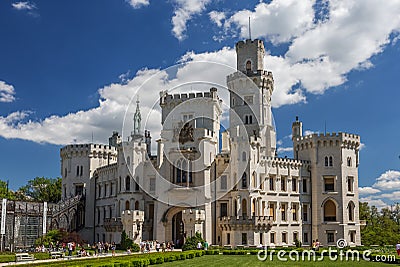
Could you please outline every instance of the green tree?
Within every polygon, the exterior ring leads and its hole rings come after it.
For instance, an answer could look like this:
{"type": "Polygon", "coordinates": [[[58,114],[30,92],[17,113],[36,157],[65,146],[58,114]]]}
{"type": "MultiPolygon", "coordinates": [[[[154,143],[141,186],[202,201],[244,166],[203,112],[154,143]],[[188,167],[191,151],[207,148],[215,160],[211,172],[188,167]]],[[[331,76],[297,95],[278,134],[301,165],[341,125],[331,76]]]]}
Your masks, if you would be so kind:
{"type": "Polygon", "coordinates": [[[121,236],[121,241],[120,246],[121,244],[121,249],[126,250],[129,248],[131,248],[133,245],[133,240],[130,239],[127,235],[125,231],[122,231],[121,236]]]}
{"type": "Polygon", "coordinates": [[[61,199],[61,182],[62,182],[61,178],[54,178],[56,179],[41,177],[36,177],[35,179],[29,180],[27,185],[24,186],[19,189],[23,194],[32,199],[36,201],[43,202],[45,201],[55,203],[59,202],[61,199]]]}

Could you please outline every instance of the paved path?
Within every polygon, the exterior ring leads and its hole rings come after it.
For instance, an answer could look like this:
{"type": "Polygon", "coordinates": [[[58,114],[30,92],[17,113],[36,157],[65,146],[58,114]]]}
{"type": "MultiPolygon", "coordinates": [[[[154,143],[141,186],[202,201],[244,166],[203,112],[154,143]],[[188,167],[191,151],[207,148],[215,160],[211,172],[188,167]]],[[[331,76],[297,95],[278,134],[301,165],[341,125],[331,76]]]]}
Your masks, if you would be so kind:
{"type": "MultiPolygon", "coordinates": [[[[113,255],[111,253],[99,255],[94,256],[80,257],[74,256],[70,258],[67,257],[55,259],[37,260],[32,261],[12,262],[4,263],[0,263],[0,267],[2,266],[6,266],[23,265],[35,263],[42,263],[57,262],[74,260],[83,259],[90,259],[101,258],[112,257],[112,256],[113,255]]],[[[126,256],[128,255],[125,251],[124,253],[115,253],[117,254],[113,257],[126,256]]],[[[140,252],[136,252],[131,254],[131,255],[140,254],[144,254],[140,252]]],[[[174,249],[175,253],[177,251],[181,251],[181,249],[174,249]]],[[[151,250],[150,253],[152,253],[156,252],[156,250],[151,250]]]]}

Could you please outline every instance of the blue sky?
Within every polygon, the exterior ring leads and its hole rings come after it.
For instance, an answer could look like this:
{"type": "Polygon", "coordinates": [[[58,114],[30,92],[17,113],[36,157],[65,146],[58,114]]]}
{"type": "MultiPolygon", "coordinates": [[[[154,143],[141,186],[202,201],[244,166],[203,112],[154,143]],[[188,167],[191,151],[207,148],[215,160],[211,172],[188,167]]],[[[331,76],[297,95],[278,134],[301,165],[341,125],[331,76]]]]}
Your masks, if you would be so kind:
{"type": "MultiPolygon", "coordinates": [[[[252,21],[252,37],[263,39],[268,51],[265,61],[266,68],[274,73],[275,89],[273,97],[274,113],[281,156],[291,156],[291,123],[297,114],[303,122],[305,131],[324,132],[325,122],[328,132],[344,131],[361,135],[363,146],[360,154],[359,181],[361,198],[380,207],[400,200],[400,150],[398,104],[400,94],[398,85],[399,59],[400,2],[395,0],[382,2],[378,0],[355,1],[311,0],[238,1],[182,0],[158,1],[151,0],[81,1],[32,1],[22,2],[5,0],[0,2],[0,111],[0,179],[9,180],[11,188],[15,189],[37,176],[55,177],[60,175],[59,149],[63,145],[76,142],[91,142],[92,132],[95,142],[105,143],[113,130],[120,130],[129,98],[135,93],[143,82],[157,72],[180,62],[186,63],[175,67],[178,74],[169,84],[176,84],[203,76],[223,83],[227,69],[208,73],[192,66],[195,61],[211,61],[235,67],[234,43],[248,36],[248,16],[252,21]]],[[[141,94],[144,115],[150,112],[155,97],[162,88],[160,78],[152,78],[149,96],[141,94]]],[[[159,120],[156,113],[147,126],[153,133],[153,141],[157,138],[159,120]]]]}

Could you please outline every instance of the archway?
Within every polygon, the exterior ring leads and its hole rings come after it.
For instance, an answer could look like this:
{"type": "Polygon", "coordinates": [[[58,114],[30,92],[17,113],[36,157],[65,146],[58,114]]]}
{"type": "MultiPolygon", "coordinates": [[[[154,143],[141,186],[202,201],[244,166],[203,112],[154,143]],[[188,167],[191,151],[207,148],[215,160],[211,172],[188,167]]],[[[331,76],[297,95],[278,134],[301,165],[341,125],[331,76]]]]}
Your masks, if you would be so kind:
{"type": "Polygon", "coordinates": [[[330,199],[325,202],[323,207],[324,215],[324,221],[336,221],[336,206],[334,202],[330,199]]]}
{"type": "Polygon", "coordinates": [[[183,246],[185,239],[184,224],[182,218],[182,211],[181,211],[177,213],[172,217],[172,239],[174,243],[176,248],[180,248],[183,246]]]}

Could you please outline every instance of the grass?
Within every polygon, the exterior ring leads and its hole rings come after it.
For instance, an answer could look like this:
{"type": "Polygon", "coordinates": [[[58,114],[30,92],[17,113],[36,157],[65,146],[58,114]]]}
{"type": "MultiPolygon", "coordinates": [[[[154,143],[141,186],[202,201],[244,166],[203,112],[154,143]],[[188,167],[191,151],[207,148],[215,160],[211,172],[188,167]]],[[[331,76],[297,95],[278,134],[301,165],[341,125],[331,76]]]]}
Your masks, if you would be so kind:
{"type": "Polygon", "coordinates": [[[267,260],[263,262],[258,260],[256,255],[206,255],[202,257],[197,257],[193,259],[184,261],[169,262],[161,265],[164,267],[185,267],[189,266],[204,267],[221,267],[238,266],[259,267],[272,266],[276,267],[285,266],[316,266],[325,267],[348,266],[379,267],[388,266],[394,266],[385,263],[373,262],[369,262],[361,260],[359,262],[355,261],[344,262],[336,261],[331,261],[325,256],[324,261],[320,262],[300,261],[295,262],[291,261],[283,262],[278,261],[277,257],[273,256],[273,261],[267,260]]]}

